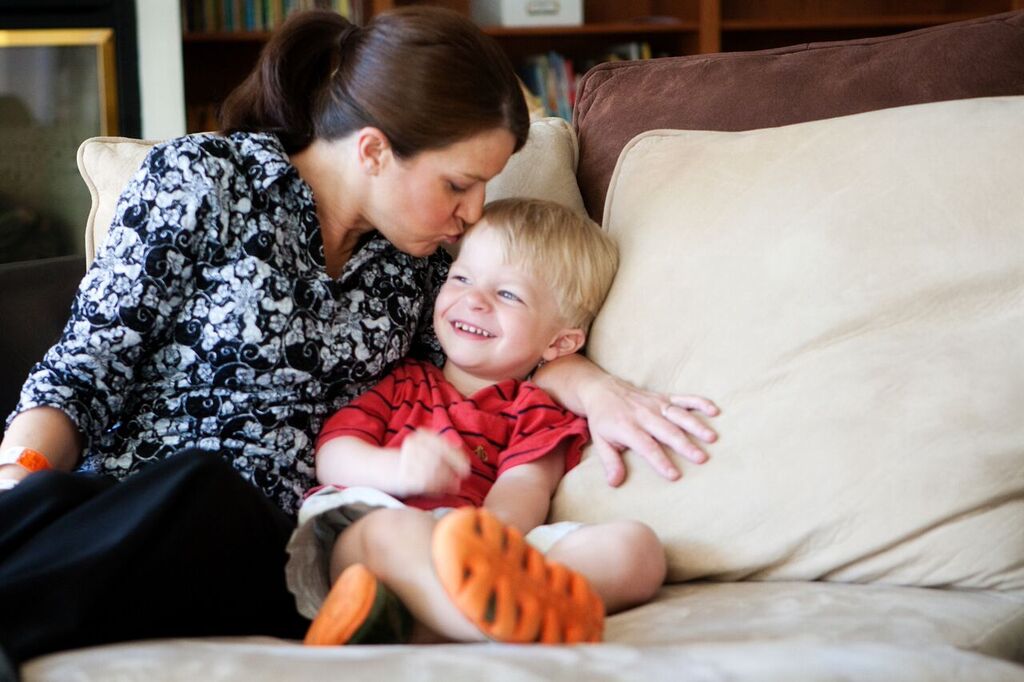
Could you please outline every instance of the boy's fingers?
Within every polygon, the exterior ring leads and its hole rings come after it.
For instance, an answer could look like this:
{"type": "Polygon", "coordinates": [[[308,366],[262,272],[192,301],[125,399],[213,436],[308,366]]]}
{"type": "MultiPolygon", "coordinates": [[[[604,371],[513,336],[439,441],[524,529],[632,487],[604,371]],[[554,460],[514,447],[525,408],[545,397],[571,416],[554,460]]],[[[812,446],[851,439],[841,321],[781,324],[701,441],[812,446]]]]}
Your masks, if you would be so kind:
{"type": "Polygon", "coordinates": [[[442,461],[461,478],[468,476],[471,470],[469,458],[461,449],[454,446],[442,436],[434,432],[422,428],[416,430],[415,437],[419,438],[432,449],[438,453],[442,461]]]}
{"type": "Polygon", "coordinates": [[[471,471],[471,466],[469,458],[462,450],[451,445],[446,442],[441,452],[444,460],[460,479],[467,477],[471,471]]]}

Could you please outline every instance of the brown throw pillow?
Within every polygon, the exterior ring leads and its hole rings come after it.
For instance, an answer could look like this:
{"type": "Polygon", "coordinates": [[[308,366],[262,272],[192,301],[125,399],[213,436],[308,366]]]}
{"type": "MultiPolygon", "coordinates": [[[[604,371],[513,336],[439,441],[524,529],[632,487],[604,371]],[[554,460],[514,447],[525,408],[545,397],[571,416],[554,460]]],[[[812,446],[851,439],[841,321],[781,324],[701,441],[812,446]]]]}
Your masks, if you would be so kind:
{"type": "Polygon", "coordinates": [[[761,51],[700,55],[635,62],[612,62],[595,67],[583,77],[574,118],[581,148],[577,177],[589,214],[601,221],[606,192],[617,158],[628,141],[641,132],[657,129],[678,129],[732,131],[765,128],[911,104],[975,97],[1024,94],[1024,10],[884,37],[805,45],[761,51]]]}

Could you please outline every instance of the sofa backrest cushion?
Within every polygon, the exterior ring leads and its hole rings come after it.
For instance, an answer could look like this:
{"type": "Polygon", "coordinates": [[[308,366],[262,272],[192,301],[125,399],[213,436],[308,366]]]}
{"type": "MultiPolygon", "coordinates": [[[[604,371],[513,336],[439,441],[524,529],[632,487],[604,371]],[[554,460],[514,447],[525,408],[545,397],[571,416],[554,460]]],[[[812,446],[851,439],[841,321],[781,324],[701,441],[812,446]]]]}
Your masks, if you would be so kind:
{"type": "Polygon", "coordinates": [[[503,171],[488,183],[486,189],[486,200],[490,201],[519,196],[551,200],[585,215],[582,197],[576,181],[576,171],[578,159],[578,146],[575,132],[568,122],[561,118],[551,117],[532,121],[527,143],[519,152],[513,155],[503,171]]]}
{"type": "Polygon", "coordinates": [[[106,237],[115,213],[116,204],[122,192],[150,150],[158,141],[118,137],[96,137],[85,140],[79,147],[77,157],[79,170],[90,192],[92,203],[86,225],[85,242],[87,263],[91,263],[98,248],[106,237]]]}
{"type": "Polygon", "coordinates": [[[635,383],[662,391],[708,395],[724,410],[714,424],[721,436],[703,467],[685,464],[683,479],[669,484],[628,452],[629,478],[619,489],[606,486],[598,458],[588,457],[563,479],[553,504],[553,518],[593,522],[632,517],[650,523],[667,545],[671,580],[708,579],[824,580],[1024,590],[1024,256],[1024,97],[974,99],[918,105],[748,132],[651,131],[629,142],[612,177],[604,223],[621,248],[621,266],[609,296],[593,327],[588,353],[600,366],[635,383]]]}
{"type": "Polygon", "coordinates": [[[633,136],[652,129],[684,129],[734,131],[770,127],[904,105],[972,97],[1024,94],[1024,10],[887,37],[805,45],[763,51],[701,55],[636,62],[613,62],[595,67],[583,77],[574,116],[580,143],[579,183],[587,209],[595,220],[602,216],[606,189],[620,151],[633,136]]]}
{"type": "MultiPolygon", "coordinates": [[[[491,200],[514,196],[527,196],[555,201],[581,213],[585,212],[575,178],[578,150],[575,134],[567,122],[559,118],[545,118],[532,122],[527,145],[511,158],[505,169],[487,184],[487,199],[491,200]]],[[[86,227],[86,258],[91,262],[97,248],[105,238],[114,215],[116,205],[121,193],[156,141],[116,137],[94,137],[83,142],[78,151],[78,167],[92,197],[92,205],[86,227]]]]}

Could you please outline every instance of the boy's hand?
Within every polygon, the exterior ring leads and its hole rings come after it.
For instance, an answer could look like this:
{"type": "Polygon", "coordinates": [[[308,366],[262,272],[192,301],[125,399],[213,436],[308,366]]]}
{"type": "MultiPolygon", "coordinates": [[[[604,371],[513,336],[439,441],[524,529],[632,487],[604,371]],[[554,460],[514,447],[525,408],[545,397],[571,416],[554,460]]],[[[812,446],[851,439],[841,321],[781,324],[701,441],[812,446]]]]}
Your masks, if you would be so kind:
{"type": "Polygon", "coordinates": [[[469,458],[462,450],[435,433],[424,430],[418,430],[403,440],[400,448],[399,467],[399,485],[402,491],[402,496],[421,494],[432,495],[457,492],[463,479],[470,475],[471,468],[469,458]]]}

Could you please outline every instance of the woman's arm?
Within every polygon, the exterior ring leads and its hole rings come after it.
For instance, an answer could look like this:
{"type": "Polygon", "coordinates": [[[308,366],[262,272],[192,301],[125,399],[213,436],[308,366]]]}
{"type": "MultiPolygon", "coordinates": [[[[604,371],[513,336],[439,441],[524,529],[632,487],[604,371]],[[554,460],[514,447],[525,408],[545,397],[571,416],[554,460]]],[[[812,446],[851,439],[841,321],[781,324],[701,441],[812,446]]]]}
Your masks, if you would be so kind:
{"type": "Polygon", "coordinates": [[[717,416],[720,411],[712,401],[696,396],[683,395],[671,396],[643,390],[607,373],[581,354],[571,354],[546,364],[534,374],[532,380],[567,408],[587,418],[595,451],[602,461],[609,485],[618,486],[626,478],[621,452],[626,449],[635,451],[666,479],[677,480],[681,473],[664,452],[663,445],[699,465],[707,460],[707,455],[693,439],[712,444],[718,436],[692,412],[699,412],[710,417],[717,416]]]}
{"type": "Polygon", "coordinates": [[[484,500],[483,506],[504,522],[515,527],[525,534],[546,520],[550,506],[550,501],[565,470],[564,445],[537,460],[516,466],[504,472],[499,476],[484,500]]]}
{"type": "MultiPolygon", "coordinates": [[[[44,455],[54,469],[70,471],[77,462],[81,448],[81,435],[69,417],[63,411],[50,407],[37,407],[18,414],[12,421],[0,444],[0,452],[12,447],[27,447],[44,455]]],[[[19,480],[30,474],[27,470],[16,464],[0,466],[0,479],[19,480]]]]}
{"type": "MultiPolygon", "coordinates": [[[[177,155],[182,151],[170,143],[153,149],[118,200],[109,234],[79,286],[70,317],[59,340],[31,370],[3,440],[4,447],[24,446],[41,452],[56,469],[71,470],[77,463],[83,446],[116,422],[136,380],[136,371],[153,347],[170,336],[185,296],[183,288],[191,273],[202,215],[198,207],[207,203],[193,184],[188,200],[161,202],[152,197],[181,195],[182,182],[177,155]]],[[[8,477],[24,478],[16,469],[5,467],[8,477]]],[[[189,155],[190,168],[197,174],[199,166],[189,155]]],[[[212,224],[219,225],[218,216],[211,216],[212,224]]]]}

